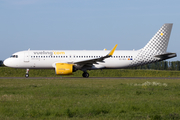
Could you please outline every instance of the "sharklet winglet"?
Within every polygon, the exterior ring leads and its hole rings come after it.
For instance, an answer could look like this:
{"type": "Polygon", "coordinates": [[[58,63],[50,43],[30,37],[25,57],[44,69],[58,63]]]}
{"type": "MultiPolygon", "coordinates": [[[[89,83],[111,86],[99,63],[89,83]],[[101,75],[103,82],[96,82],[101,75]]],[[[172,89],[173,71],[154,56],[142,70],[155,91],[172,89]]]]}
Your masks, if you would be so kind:
{"type": "Polygon", "coordinates": [[[112,56],[118,44],[117,43],[111,51],[110,51],[108,55],[111,56],[112,56]]]}

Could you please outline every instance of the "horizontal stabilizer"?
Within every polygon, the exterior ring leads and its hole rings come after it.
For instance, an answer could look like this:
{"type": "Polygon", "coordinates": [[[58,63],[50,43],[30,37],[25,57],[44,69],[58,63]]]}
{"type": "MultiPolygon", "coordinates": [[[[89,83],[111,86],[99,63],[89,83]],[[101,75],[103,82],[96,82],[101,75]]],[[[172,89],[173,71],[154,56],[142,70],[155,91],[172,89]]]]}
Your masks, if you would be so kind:
{"type": "Polygon", "coordinates": [[[164,60],[175,57],[178,55],[175,53],[166,53],[164,54],[153,56],[159,58],[162,60],[164,60]]]}

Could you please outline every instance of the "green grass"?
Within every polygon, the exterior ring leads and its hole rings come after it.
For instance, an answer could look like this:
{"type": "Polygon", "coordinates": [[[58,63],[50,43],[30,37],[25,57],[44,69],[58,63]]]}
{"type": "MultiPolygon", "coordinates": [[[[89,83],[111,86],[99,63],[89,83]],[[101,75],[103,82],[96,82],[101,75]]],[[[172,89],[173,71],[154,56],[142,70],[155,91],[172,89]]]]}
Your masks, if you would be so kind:
{"type": "Polygon", "coordinates": [[[149,82],[157,82],[161,84],[166,83],[168,86],[152,86],[142,85],[142,83],[146,82],[146,79],[132,79],[134,80],[126,79],[66,79],[60,79],[4,79],[0,79],[0,119],[94,119],[101,120],[108,119],[137,120],[169,120],[180,119],[180,79],[173,80],[165,79],[158,80],[153,79],[153,80],[148,79],[149,82]],[[140,86],[135,86],[138,84],[140,86]]]}
{"type": "MultiPolygon", "coordinates": [[[[166,70],[168,71],[162,70],[140,70],[122,69],[111,69],[107,70],[107,69],[105,70],[94,70],[88,71],[90,75],[90,77],[180,77],[180,71],[174,71],[166,70]]],[[[17,69],[5,67],[0,67],[0,77],[24,77],[25,75],[26,70],[24,69],[17,69]]],[[[60,77],[57,75],[55,75],[55,70],[53,69],[30,69],[30,73],[29,71],[30,77],[60,77]]],[[[71,74],[70,77],[82,77],[82,71],[76,71],[78,72],[74,72],[72,76],[71,74]]]]}

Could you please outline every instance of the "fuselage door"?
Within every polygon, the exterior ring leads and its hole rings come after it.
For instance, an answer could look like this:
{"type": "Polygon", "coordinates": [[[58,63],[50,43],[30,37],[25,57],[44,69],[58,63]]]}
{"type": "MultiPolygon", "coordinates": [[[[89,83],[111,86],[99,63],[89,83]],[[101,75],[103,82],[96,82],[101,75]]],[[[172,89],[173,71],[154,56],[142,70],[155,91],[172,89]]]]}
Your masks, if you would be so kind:
{"type": "Polygon", "coordinates": [[[24,55],[24,62],[29,62],[29,52],[25,52],[24,55]]]}

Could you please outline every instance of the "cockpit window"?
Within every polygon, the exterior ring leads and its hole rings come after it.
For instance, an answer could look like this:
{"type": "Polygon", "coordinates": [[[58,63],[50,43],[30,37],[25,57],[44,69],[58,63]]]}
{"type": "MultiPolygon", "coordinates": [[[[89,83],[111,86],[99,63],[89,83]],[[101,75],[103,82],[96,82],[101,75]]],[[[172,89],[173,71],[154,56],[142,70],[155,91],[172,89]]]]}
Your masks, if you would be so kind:
{"type": "Polygon", "coordinates": [[[12,55],[9,57],[14,58],[18,58],[18,55],[12,55]]]}

